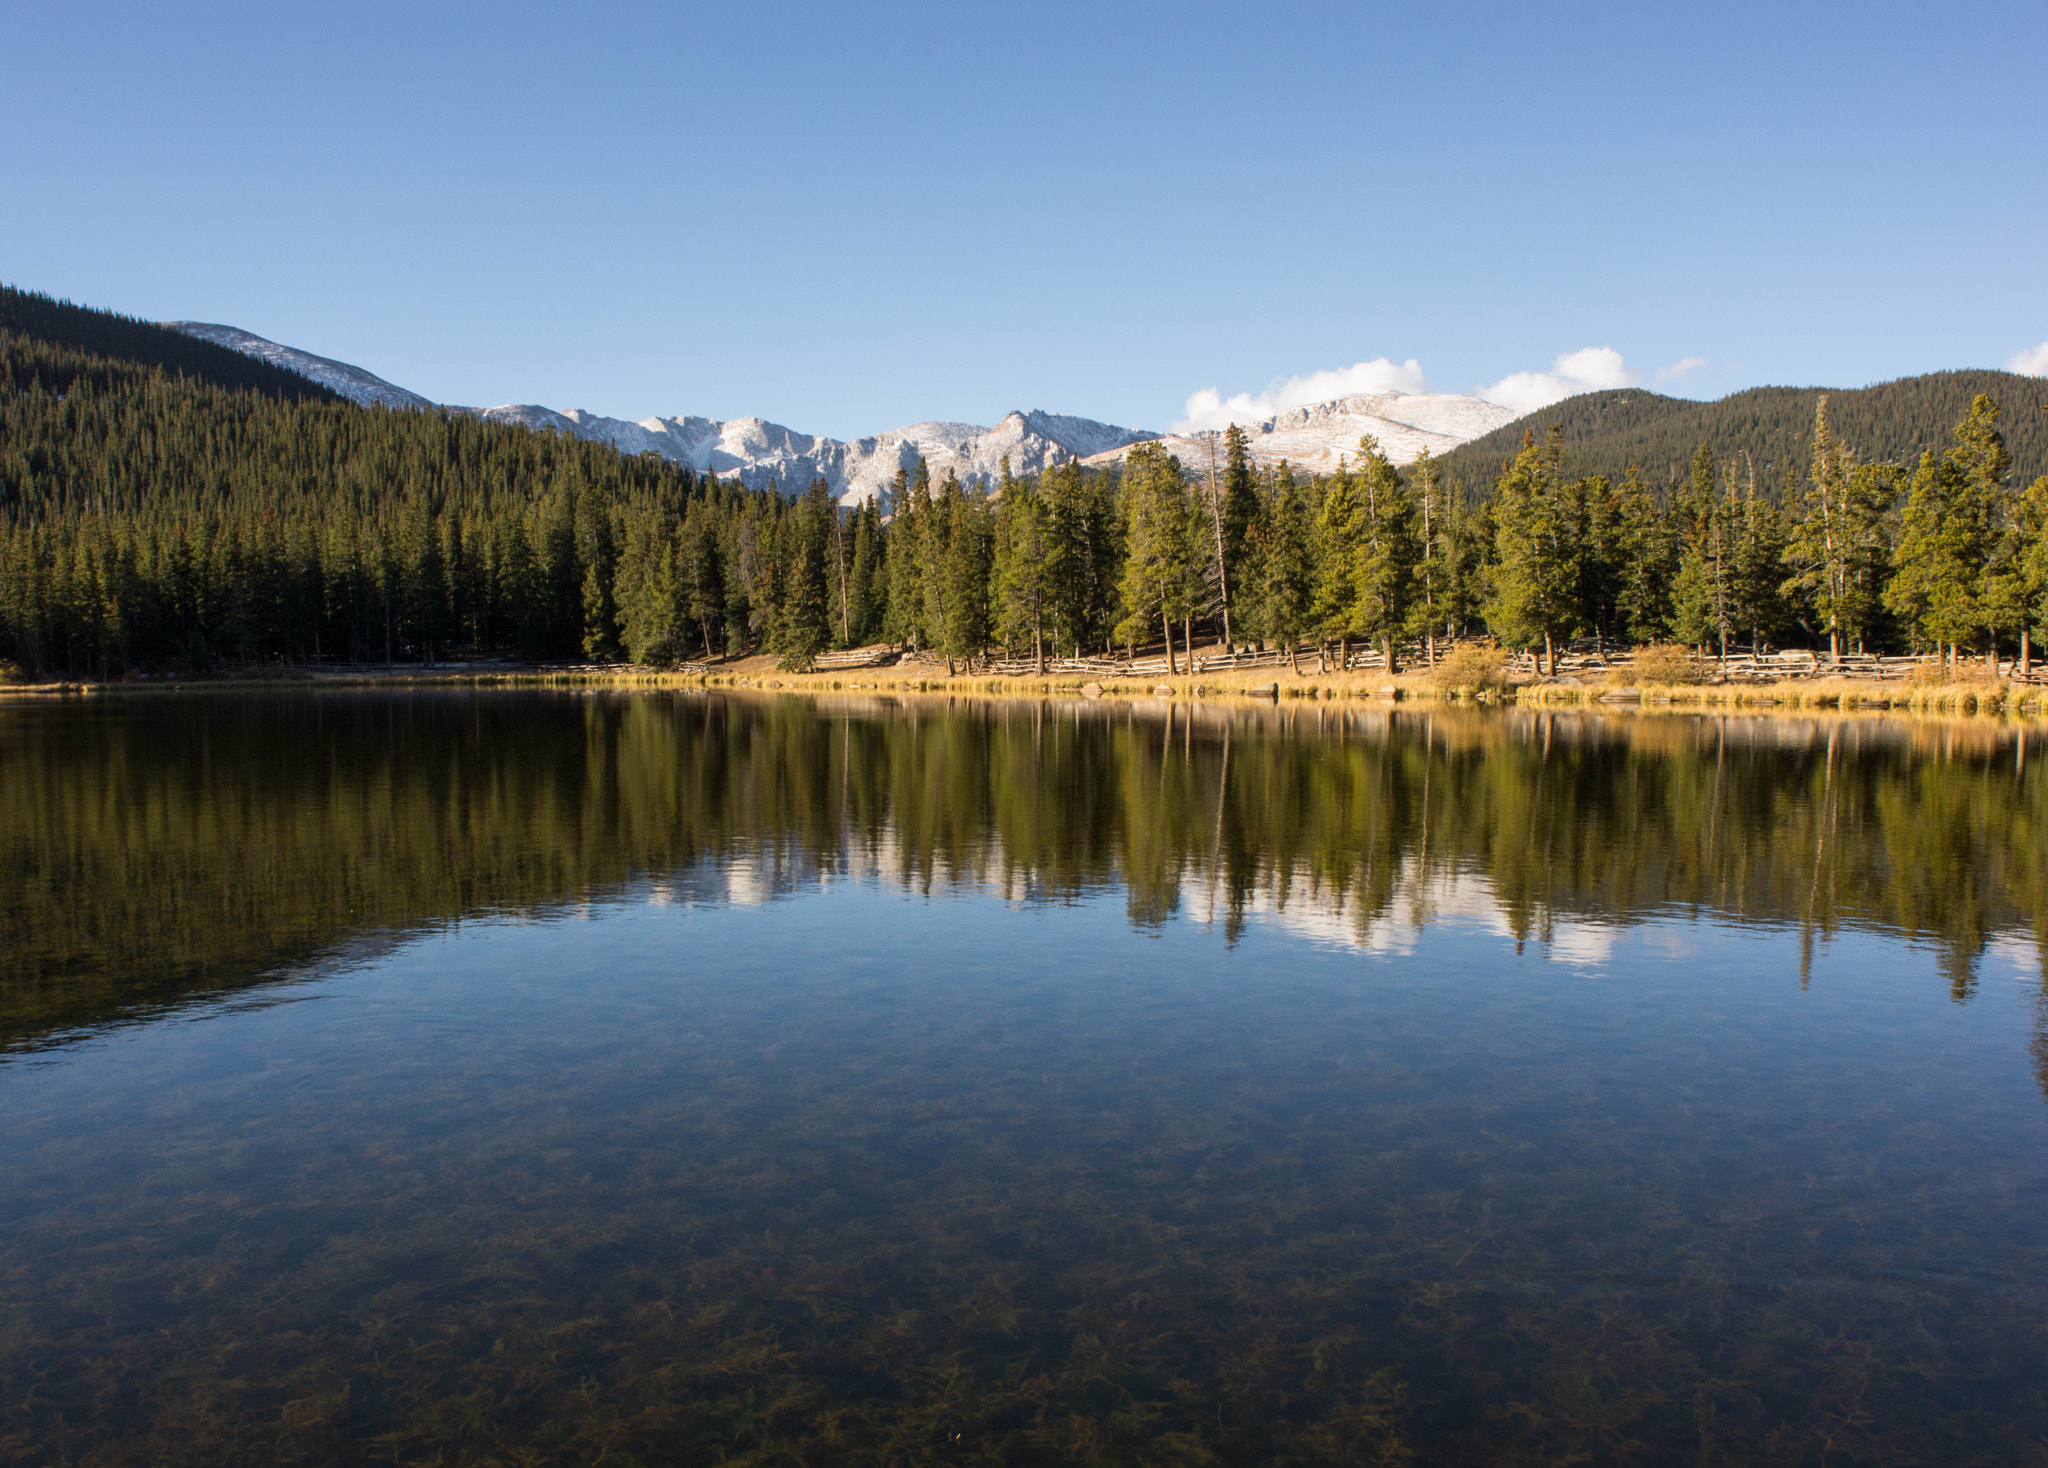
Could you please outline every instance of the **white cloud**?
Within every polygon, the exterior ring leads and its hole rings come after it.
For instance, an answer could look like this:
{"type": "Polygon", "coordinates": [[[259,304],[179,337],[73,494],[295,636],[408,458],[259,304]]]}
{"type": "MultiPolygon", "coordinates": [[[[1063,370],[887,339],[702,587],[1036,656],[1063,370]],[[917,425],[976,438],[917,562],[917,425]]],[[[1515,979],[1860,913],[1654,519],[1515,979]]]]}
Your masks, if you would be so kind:
{"type": "Polygon", "coordinates": [[[2008,370],[2021,374],[2040,377],[2048,377],[2048,340],[2032,348],[2017,353],[2007,362],[2008,370]]]}
{"type": "Polygon", "coordinates": [[[1260,394],[1238,393],[1225,400],[1216,388],[1202,389],[1187,398],[1183,419],[1173,425],[1173,433],[1219,429],[1231,423],[1254,424],[1287,409],[1356,394],[1374,394],[1393,391],[1419,395],[1433,391],[1418,361],[1413,358],[1399,365],[1384,357],[1342,368],[1318,371],[1271,384],[1260,394]]]}
{"type": "Polygon", "coordinates": [[[1657,369],[1654,374],[1654,382],[1661,384],[1666,382],[1682,380],[1695,371],[1710,365],[1708,359],[1695,356],[1686,356],[1677,362],[1657,369]]]}
{"type": "Polygon", "coordinates": [[[1585,392],[1638,385],[1641,374],[1627,367],[1620,353],[1609,347],[1591,347],[1557,356],[1550,372],[1518,372],[1491,385],[1473,390],[1476,396],[1521,413],[1529,413],[1573,395],[1585,392]]]}

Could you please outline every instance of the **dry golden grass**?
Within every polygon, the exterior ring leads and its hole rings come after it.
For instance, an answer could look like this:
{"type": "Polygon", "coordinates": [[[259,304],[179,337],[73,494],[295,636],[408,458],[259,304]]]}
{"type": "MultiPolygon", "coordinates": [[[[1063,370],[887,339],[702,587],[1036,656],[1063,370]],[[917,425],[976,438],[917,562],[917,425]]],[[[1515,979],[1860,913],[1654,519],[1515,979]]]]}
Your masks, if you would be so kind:
{"type": "Polygon", "coordinates": [[[1612,675],[1616,680],[1624,680],[1620,686],[1643,686],[1676,687],[1700,685],[1708,682],[1708,675],[1690,648],[1682,644],[1664,643],[1645,646],[1634,655],[1632,668],[1612,675]]]}
{"type": "Polygon", "coordinates": [[[1477,644],[1465,644],[1455,648],[1439,662],[1431,674],[1431,681],[1439,695],[1450,697],[1467,697],[1479,694],[1500,694],[1507,688],[1506,656],[1499,648],[1477,644]]]}
{"type": "MultiPolygon", "coordinates": [[[[1492,647],[1469,643],[1439,655],[1434,667],[1419,661],[1391,676],[1376,667],[1341,671],[1304,655],[1298,675],[1289,667],[1120,678],[1068,673],[1003,679],[919,663],[802,673],[781,671],[772,656],[753,657],[703,671],[659,670],[632,665],[595,665],[496,671],[473,669],[323,672],[278,686],[659,689],[723,688],[811,693],[851,692],[1006,697],[1079,697],[1087,687],[1107,698],[1154,699],[1164,687],[1172,698],[1384,699],[1471,699],[1556,707],[1622,702],[1704,708],[1908,710],[1939,714],[2048,714],[2048,688],[2012,683],[1966,664],[1957,677],[1883,680],[1830,677],[1766,683],[1708,683],[1687,649],[1644,649],[1633,667],[1579,675],[1568,682],[1533,682],[1506,671],[1503,653],[1492,647]]],[[[155,678],[139,686],[190,689],[212,686],[249,687],[251,678],[155,678]]],[[[71,683],[20,684],[8,694],[94,692],[113,686],[71,683]]]]}

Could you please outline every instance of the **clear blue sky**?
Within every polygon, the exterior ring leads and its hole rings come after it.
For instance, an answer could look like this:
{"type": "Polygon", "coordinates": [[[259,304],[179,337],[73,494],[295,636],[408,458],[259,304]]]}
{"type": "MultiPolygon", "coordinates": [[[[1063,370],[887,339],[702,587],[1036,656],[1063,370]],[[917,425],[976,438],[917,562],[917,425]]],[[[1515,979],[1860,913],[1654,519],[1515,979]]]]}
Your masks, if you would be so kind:
{"type": "Polygon", "coordinates": [[[1275,380],[1375,358],[1418,359],[1436,389],[1465,391],[1589,346],[1610,346],[1640,373],[1703,357],[1672,389],[1707,397],[1761,382],[1850,385],[1944,367],[2001,366],[2048,334],[2048,5],[1118,5],[31,5],[5,0],[6,125],[0,129],[0,279],[149,317],[215,320],[365,367],[444,402],[528,401],[619,414],[750,414],[840,437],[931,417],[984,422],[1030,406],[1161,428],[1196,389],[1257,393],[1275,380]]]}

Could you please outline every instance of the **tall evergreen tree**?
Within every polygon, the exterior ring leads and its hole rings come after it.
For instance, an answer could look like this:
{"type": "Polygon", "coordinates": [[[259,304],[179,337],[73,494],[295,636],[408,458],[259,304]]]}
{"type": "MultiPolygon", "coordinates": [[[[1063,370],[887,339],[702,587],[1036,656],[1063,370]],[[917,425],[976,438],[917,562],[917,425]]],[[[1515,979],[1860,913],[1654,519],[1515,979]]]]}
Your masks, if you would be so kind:
{"type": "Polygon", "coordinates": [[[1311,623],[1313,591],[1313,531],[1305,500],[1290,468],[1283,462],[1269,474],[1262,512],[1253,524],[1253,562],[1257,569],[1258,617],[1266,641],[1286,648],[1293,671],[1299,673],[1299,643],[1311,623]]]}
{"type": "Polygon", "coordinates": [[[942,503],[947,516],[942,571],[944,582],[941,650],[947,655],[950,675],[953,659],[973,659],[987,649],[991,628],[989,589],[994,536],[992,511],[987,495],[977,486],[971,489],[960,484],[949,470],[942,503]]]}
{"type": "Polygon", "coordinates": [[[1807,482],[1793,513],[1782,558],[1789,573],[1780,588],[1792,607],[1811,607],[1817,628],[1828,637],[1830,659],[1839,659],[1852,639],[1860,645],[1881,612],[1876,593],[1889,578],[1886,518],[1894,494],[1890,466],[1859,465],[1855,451],[1834,433],[1829,414],[1829,397],[1823,393],[1816,404],[1807,482]]]}
{"type": "Polygon", "coordinates": [[[849,579],[849,643],[856,646],[865,645],[879,638],[886,588],[886,567],[883,561],[884,534],[877,500],[869,499],[855,511],[849,579]]]}
{"type": "Polygon", "coordinates": [[[776,625],[773,650],[779,655],[779,667],[791,671],[809,671],[832,639],[831,551],[837,511],[824,480],[815,480],[795,507],[781,519],[785,543],[781,558],[786,576],[776,625]]]}
{"type": "Polygon", "coordinates": [[[1437,629],[1444,625],[1444,609],[1454,574],[1455,550],[1453,525],[1440,472],[1430,449],[1425,444],[1411,466],[1413,497],[1419,522],[1415,593],[1417,604],[1417,622],[1423,633],[1425,659],[1434,666],[1437,629]]]}
{"type": "Polygon", "coordinates": [[[1052,602],[1048,573],[1049,532],[1046,502],[1034,484],[1007,482],[997,504],[994,567],[997,634],[1007,647],[1027,643],[1031,647],[1035,674],[1045,672],[1045,628],[1052,602]]]}
{"type": "Polygon", "coordinates": [[[1994,525],[2011,459],[1996,426],[1998,411],[1991,399],[1980,394],[1955,432],[1956,443],[1940,461],[1924,451],[1911,484],[1900,530],[1894,576],[1884,592],[1884,604],[1950,660],[1980,632],[1989,630],[1986,580],[1996,540],[1994,525]]]}
{"type": "Polygon", "coordinates": [[[1173,625],[1191,615],[1199,589],[1200,543],[1181,464],[1158,444],[1149,442],[1136,445],[1125,459],[1120,499],[1125,527],[1125,554],[1119,588],[1122,617],[1116,633],[1126,644],[1135,644],[1152,624],[1161,626],[1170,670],[1179,671],[1174,648],[1173,625]]]}
{"type": "Polygon", "coordinates": [[[1785,608],[1781,588],[1786,541],[1779,510],[1758,492],[1753,466],[1748,473],[1746,491],[1737,511],[1732,531],[1733,551],[1730,584],[1730,620],[1749,635],[1753,655],[1761,655],[1766,640],[1776,637],[1785,621],[1785,608]]]}
{"type": "Polygon", "coordinates": [[[1381,646],[1388,673],[1396,672],[1397,644],[1414,630],[1416,568],[1421,552],[1413,500],[1404,481],[1372,436],[1361,437],[1355,479],[1363,513],[1361,534],[1351,569],[1355,589],[1353,631],[1381,646]]]}
{"type": "Polygon", "coordinates": [[[1106,645],[1121,614],[1117,602],[1122,563],[1122,549],[1115,509],[1109,496],[1107,475],[1087,475],[1078,463],[1070,460],[1047,472],[1044,483],[1047,598],[1059,646],[1070,653],[1106,645]]]}
{"type": "Polygon", "coordinates": [[[1583,543],[1579,498],[1563,475],[1561,430],[1554,425],[1540,445],[1528,431],[1522,448],[1498,481],[1493,506],[1497,554],[1493,596],[1487,615],[1494,632],[1505,641],[1518,646],[1542,645],[1544,670],[1555,673],[1558,641],[1574,634],[1580,625],[1580,559],[1583,543]]]}
{"type": "Polygon", "coordinates": [[[1224,431],[1225,462],[1220,508],[1220,536],[1222,547],[1221,584],[1227,596],[1223,606],[1228,632],[1233,638],[1242,634],[1236,625],[1238,605],[1248,599],[1243,592],[1250,573],[1247,560],[1250,535],[1260,510],[1260,498],[1247,436],[1242,427],[1232,423],[1224,431]]]}
{"type": "Polygon", "coordinates": [[[1615,496],[1615,511],[1618,571],[1615,599],[1616,632],[1620,637],[1638,643],[1654,642],[1670,635],[1672,615],[1672,581],[1676,571],[1677,544],[1670,518],[1659,507],[1634,466],[1630,465],[1615,496]]]}
{"type": "Polygon", "coordinates": [[[1364,496],[1348,462],[1321,484],[1313,522],[1312,551],[1313,599],[1311,613],[1314,632],[1323,658],[1327,656],[1327,643],[1337,641],[1340,667],[1348,663],[1348,643],[1361,619],[1358,605],[1359,585],[1355,571],[1367,530],[1368,519],[1364,496]]]}

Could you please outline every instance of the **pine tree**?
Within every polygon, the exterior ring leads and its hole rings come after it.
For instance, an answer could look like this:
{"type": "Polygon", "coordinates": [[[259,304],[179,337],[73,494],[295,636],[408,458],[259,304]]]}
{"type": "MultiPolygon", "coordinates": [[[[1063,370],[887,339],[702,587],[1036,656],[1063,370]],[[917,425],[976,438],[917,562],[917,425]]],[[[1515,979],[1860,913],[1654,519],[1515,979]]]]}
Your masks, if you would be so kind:
{"type": "Polygon", "coordinates": [[[910,471],[898,469],[888,493],[886,511],[890,517],[884,560],[886,571],[885,637],[893,642],[922,647],[927,640],[920,635],[923,624],[922,539],[924,521],[929,518],[928,471],[921,476],[925,486],[923,494],[913,496],[910,471]]]}
{"type": "Polygon", "coordinates": [[[1051,602],[1048,574],[1048,518],[1045,500],[1031,483],[1007,482],[997,504],[994,570],[998,637],[1009,647],[1029,641],[1036,675],[1045,673],[1045,626],[1051,602]]]}
{"type": "Polygon", "coordinates": [[[1781,589],[1785,539],[1779,510],[1759,494],[1752,466],[1734,530],[1730,617],[1737,629],[1749,631],[1752,653],[1761,656],[1766,639],[1775,638],[1784,622],[1785,610],[1781,589]]]}
{"type": "Polygon", "coordinates": [[[1311,620],[1320,650],[1334,639],[1338,644],[1339,667],[1348,666],[1348,640],[1358,632],[1361,617],[1356,567],[1366,535],[1368,519],[1364,496],[1348,463],[1322,484],[1314,518],[1312,538],[1313,596],[1311,620]]]}
{"type": "Polygon", "coordinates": [[[879,636],[886,569],[882,560],[884,534],[877,502],[872,499],[860,506],[855,515],[848,595],[851,645],[864,646],[879,636]]]}
{"type": "Polygon", "coordinates": [[[1952,660],[1961,646],[1989,627],[1986,576],[1995,542],[1993,525],[2010,459],[1996,425],[1998,409],[1988,397],[1979,395],[1955,432],[1956,444],[1940,461],[1924,451],[1911,483],[1899,533],[1895,572],[1884,593],[1884,605],[1908,623],[1917,636],[1952,660]]]}
{"type": "Polygon", "coordinates": [[[949,471],[943,503],[948,512],[943,569],[945,585],[942,649],[948,658],[949,675],[955,658],[971,660],[987,650],[991,628],[989,593],[994,533],[992,512],[987,495],[978,488],[966,489],[949,471]]]}
{"type": "Polygon", "coordinates": [[[1235,624],[1243,618],[1234,616],[1240,604],[1250,599],[1243,594],[1251,573],[1247,563],[1251,531],[1259,513],[1261,503],[1247,436],[1242,428],[1232,423],[1224,431],[1225,464],[1219,516],[1222,551],[1221,583],[1227,594],[1224,607],[1227,635],[1233,639],[1244,634],[1244,629],[1235,624]]]}
{"type": "Polygon", "coordinates": [[[1125,458],[1120,498],[1125,528],[1125,554],[1119,588],[1122,617],[1116,635],[1127,644],[1135,644],[1154,623],[1162,628],[1170,671],[1177,672],[1172,625],[1191,616],[1197,592],[1200,558],[1196,528],[1181,464],[1154,442],[1137,444],[1125,458]]]}
{"type": "MultiPolygon", "coordinates": [[[[950,468],[938,492],[929,496],[929,510],[920,515],[917,554],[922,575],[923,595],[922,626],[931,646],[944,652],[949,624],[948,593],[951,582],[948,572],[948,554],[951,548],[955,511],[963,490],[950,468]]],[[[919,472],[913,479],[913,502],[918,498],[918,481],[930,482],[928,471],[920,459],[919,472]]],[[[954,671],[951,653],[946,654],[949,677],[954,671]]]]}
{"type": "Polygon", "coordinates": [[[2014,500],[2009,518],[2001,579],[1996,594],[2000,609],[2019,635],[2018,668],[2023,677],[2032,674],[2033,631],[2048,618],[2048,476],[2041,476],[2014,500]]]}
{"type": "Polygon", "coordinates": [[[1046,580],[1049,615],[1057,631],[1057,645],[1071,654],[1107,642],[1119,614],[1116,601],[1123,551],[1117,531],[1117,517],[1107,491],[1107,476],[1088,476],[1077,462],[1070,460],[1045,474],[1042,493],[1045,508],[1046,580]]]}
{"type": "Polygon", "coordinates": [[[1624,638],[1638,644],[1656,642],[1670,635],[1672,622],[1672,582],[1676,573],[1677,541],[1668,516],[1660,509],[1633,464],[1626,471],[1616,496],[1615,515],[1619,574],[1615,594],[1616,631],[1624,638]]]}
{"type": "Polygon", "coordinates": [[[609,508],[593,493],[580,496],[576,521],[576,556],[585,569],[581,588],[582,622],[581,646],[585,657],[598,663],[618,658],[619,615],[615,595],[616,542],[609,508]]]}
{"type": "Polygon", "coordinates": [[[1452,521],[1436,461],[1425,444],[1411,466],[1413,496],[1419,520],[1419,539],[1415,591],[1418,623],[1423,633],[1425,658],[1432,667],[1435,663],[1436,629],[1444,624],[1444,609],[1455,571],[1455,550],[1452,521]]]}
{"type": "Polygon", "coordinates": [[[713,658],[713,628],[724,621],[726,591],[715,514],[701,499],[691,505],[683,524],[677,561],[678,599],[685,615],[696,627],[706,662],[713,658]]]}
{"type": "Polygon", "coordinates": [[[1518,646],[1542,645],[1545,671],[1555,672],[1558,641],[1576,633],[1580,616],[1579,587],[1583,544],[1577,495],[1562,474],[1562,431],[1554,425],[1542,445],[1526,430],[1523,447],[1498,481],[1493,506],[1497,560],[1493,574],[1494,594],[1486,614],[1491,628],[1505,641],[1518,646]]]}
{"type": "Polygon", "coordinates": [[[815,480],[795,507],[782,518],[784,582],[773,642],[781,669],[808,672],[832,639],[830,573],[833,522],[838,511],[823,480],[815,480]]]}
{"type": "Polygon", "coordinates": [[[1574,481],[1571,491],[1583,536],[1578,593],[1580,626],[1592,630],[1600,651],[1616,626],[1624,574],[1621,506],[1613,487],[1604,475],[1574,481]]]}
{"type": "Polygon", "coordinates": [[[1312,528],[1306,503],[1289,467],[1283,462],[1270,473],[1261,513],[1253,523],[1253,559],[1257,569],[1258,615],[1267,642],[1286,647],[1292,669],[1299,673],[1299,644],[1310,623],[1314,585],[1312,528]]]}
{"type": "Polygon", "coordinates": [[[1820,630],[1827,635],[1831,660],[1839,660],[1849,639],[1861,640],[1880,610],[1869,591],[1884,560],[1884,519],[1892,497],[1889,469],[1858,464],[1855,451],[1834,435],[1829,414],[1829,396],[1823,393],[1816,403],[1807,483],[1788,532],[1782,560],[1791,573],[1781,584],[1781,592],[1796,604],[1811,605],[1820,630]]]}
{"type": "Polygon", "coordinates": [[[1416,567],[1421,555],[1414,504],[1403,478],[1380,449],[1376,440],[1368,434],[1360,439],[1355,481],[1363,506],[1362,532],[1351,570],[1355,588],[1353,629],[1381,646],[1388,674],[1397,671],[1397,642],[1414,631],[1416,567]]]}

